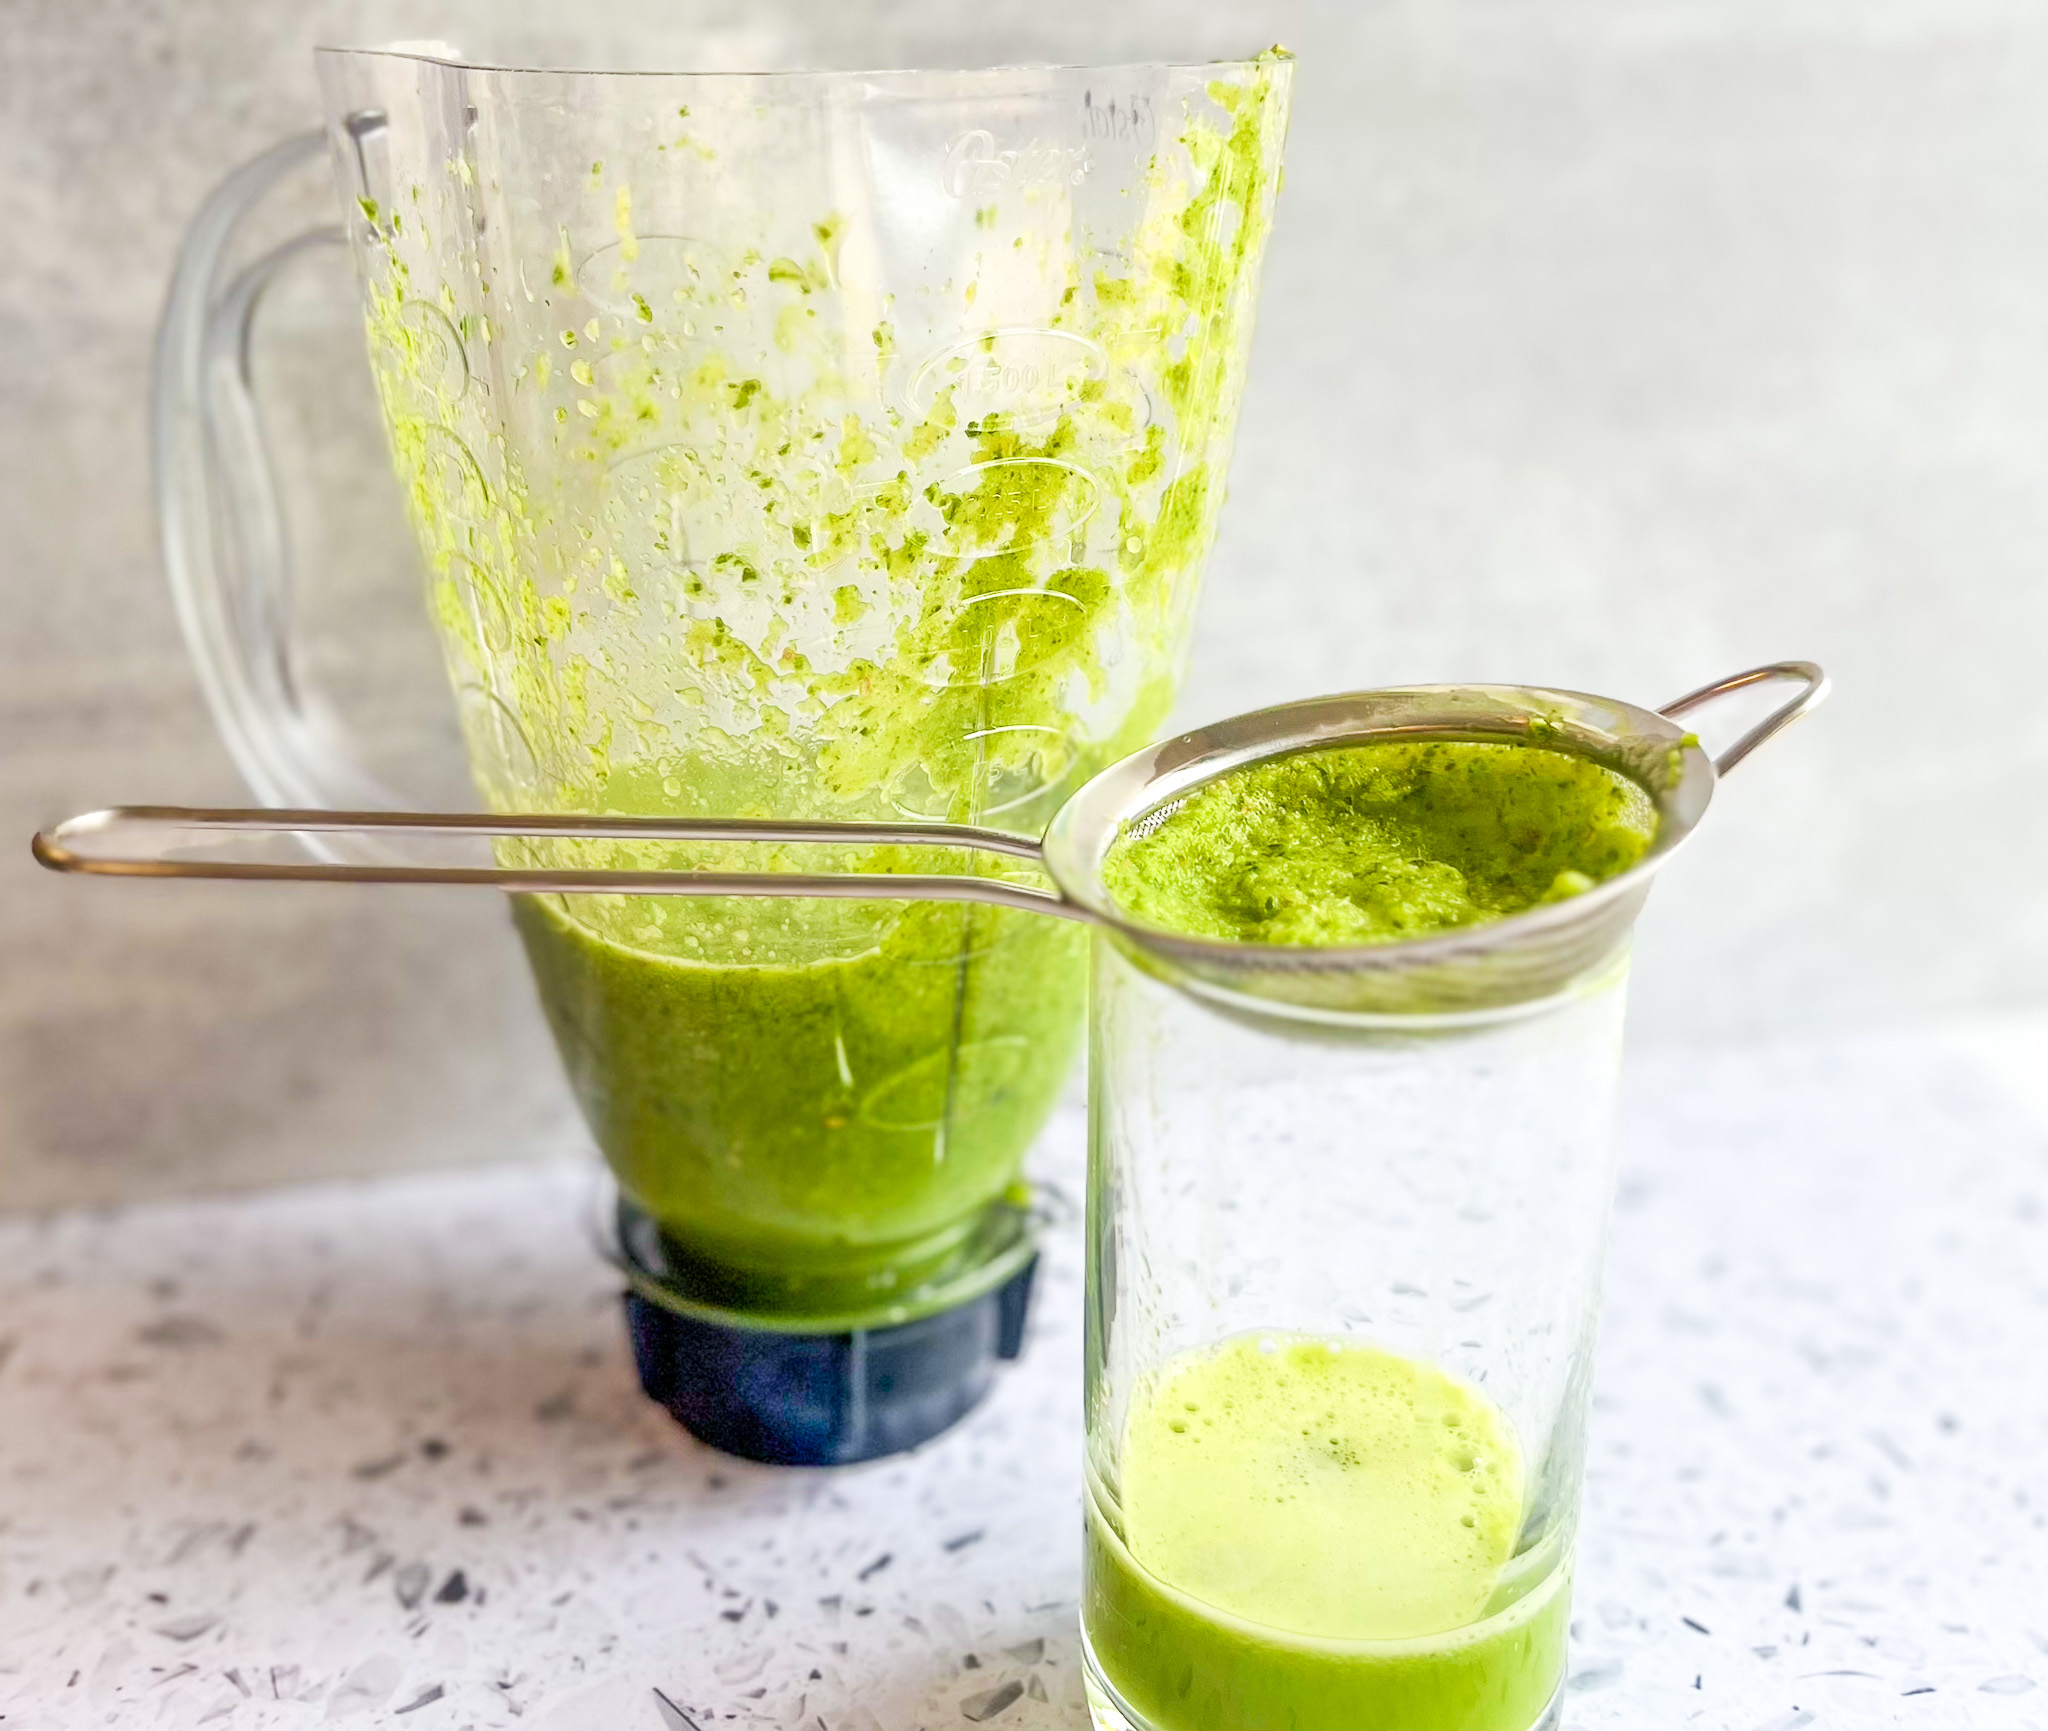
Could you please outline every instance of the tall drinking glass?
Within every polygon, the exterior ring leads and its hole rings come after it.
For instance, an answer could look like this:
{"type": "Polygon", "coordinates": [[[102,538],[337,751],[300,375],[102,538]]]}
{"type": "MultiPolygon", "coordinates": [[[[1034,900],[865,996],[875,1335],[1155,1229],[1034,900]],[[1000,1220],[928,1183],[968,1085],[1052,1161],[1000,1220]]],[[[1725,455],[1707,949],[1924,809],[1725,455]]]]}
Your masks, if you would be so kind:
{"type": "Polygon", "coordinates": [[[1625,953],[1549,1000],[1443,1014],[1291,1013],[1163,976],[1164,966],[1103,935],[1095,948],[1086,1415],[1086,1662],[1098,1726],[1177,1731],[1284,1725],[1305,1730],[1522,1731],[1543,1722],[1561,1683],[1601,1257],[1611,1187],[1610,1128],[1622,1040],[1625,953]]]}
{"type": "MultiPolygon", "coordinates": [[[[1042,854],[1068,900],[1094,920],[1085,1363],[1084,1668],[1099,1731],[1526,1731],[1555,1723],[1563,1678],[1631,932],[1656,873],[1697,827],[1719,778],[1826,695],[1819,668],[1790,661],[1732,676],[1653,712],[1587,694],[1512,687],[1426,687],[1317,699],[1231,720],[1146,749],[1097,778],[1053,821],[1042,854]],[[1646,853],[1629,868],[1503,918],[1351,947],[1242,942],[1156,926],[1118,905],[1105,867],[1118,845],[1143,843],[1208,783],[1254,765],[1367,742],[1519,743],[1577,755],[1632,783],[1656,814],[1646,853]],[[1711,762],[1676,718],[1774,681],[1802,688],[1711,762]]],[[[1236,833],[1218,832],[1232,897],[1251,881],[1236,833]]],[[[1160,870],[1188,869],[1184,845],[1160,870]]]]}

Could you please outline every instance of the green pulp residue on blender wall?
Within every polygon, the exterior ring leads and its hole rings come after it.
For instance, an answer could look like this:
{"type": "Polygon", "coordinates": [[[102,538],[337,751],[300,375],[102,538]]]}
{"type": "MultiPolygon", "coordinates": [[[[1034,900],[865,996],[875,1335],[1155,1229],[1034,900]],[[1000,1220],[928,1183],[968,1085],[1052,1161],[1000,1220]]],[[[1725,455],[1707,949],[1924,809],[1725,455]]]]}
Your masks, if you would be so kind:
{"type": "Polygon", "coordinates": [[[706,810],[693,791],[702,764],[745,771],[781,815],[996,819],[1028,832],[1092,768],[1150,737],[1177,684],[1195,583],[1215,526],[1249,337],[1252,282],[1276,189],[1290,63],[1279,55],[1151,117],[1156,142],[1134,182],[1117,189],[1073,152],[1028,175],[986,134],[967,133],[929,173],[970,224],[914,243],[829,207],[803,210],[801,166],[819,155],[771,106],[691,104],[688,118],[650,116],[640,149],[592,164],[576,239],[491,198],[490,175],[457,157],[444,186],[416,185],[368,230],[371,354],[480,781],[501,807],[602,808],[621,767],[682,784],[660,810],[706,810]],[[464,239],[480,214],[495,226],[496,271],[464,239]]]}
{"type": "Polygon", "coordinates": [[[1388,741],[1311,751],[1255,764],[1204,784],[1153,824],[1139,824],[1117,839],[1104,866],[1105,884],[1121,909],[1149,925],[1195,936],[1249,943],[1339,946],[1396,941],[1494,920],[1577,895],[1637,864],[1656,837],[1656,808],[1641,785],[1599,763],[1564,751],[1510,743],[1388,741]]]}
{"type": "MultiPolygon", "coordinates": [[[[816,147],[815,112],[718,85],[617,124],[618,146],[537,198],[501,184],[488,128],[440,166],[419,161],[361,218],[373,364],[479,786],[498,809],[976,822],[1034,834],[1081,779],[1153,734],[1178,683],[1196,582],[1214,532],[1249,342],[1253,288],[1277,184],[1291,67],[1276,55],[1118,110],[1121,145],[965,131],[930,156],[873,155],[905,183],[846,200],[840,156],[816,147]]],[[[769,1293],[830,1267],[888,1304],[1014,1177],[1077,1043],[1083,955],[1074,931],[1001,910],[580,895],[520,905],[519,922],[570,1077],[621,1184],[679,1246],[769,1293]]],[[[958,872],[963,861],[931,850],[679,849],[608,843],[508,847],[518,864],[958,872]]]]}
{"type": "Polygon", "coordinates": [[[1563,1671],[1567,1579],[1552,1550],[1515,1557],[1524,1517],[1524,1461],[1510,1422],[1480,1390],[1434,1367],[1359,1341],[1270,1333],[1236,1337],[1173,1360],[1134,1393],[1109,1484],[1090,1476],[1082,1617],[1095,1658],[1121,1695],[1162,1731],[1233,1731],[1245,1725],[1289,1725],[1301,1731],[1344,1731],[1371,1724],[1435,1731],[1535,1724],[1563,1671]]]}

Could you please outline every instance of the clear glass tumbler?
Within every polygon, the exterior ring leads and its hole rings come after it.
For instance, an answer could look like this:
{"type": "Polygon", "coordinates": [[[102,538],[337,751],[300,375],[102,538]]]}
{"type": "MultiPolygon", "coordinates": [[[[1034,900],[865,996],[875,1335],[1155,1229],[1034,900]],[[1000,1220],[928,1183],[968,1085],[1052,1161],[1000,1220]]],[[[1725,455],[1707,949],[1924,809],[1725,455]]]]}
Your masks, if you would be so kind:
{"type": "Polygon", "coordinates": [[[1524,1731],[1547,1720],[1561,1683],[1603,1243],[1611,1189],[1611,1125],[1622,1040],[1627,938],[1560,994],[1449,1014],[1365,1014],[1278,1005],[1188,977],[1112,932],[1094,939],[1086,1393],[1086,1659],[1092,1709],[1104,1730],[1524,1731]],[[1330,1489],[1344,1473],[1376,1494],[1370,1522],[1331,1520],[1330,1489]]]}

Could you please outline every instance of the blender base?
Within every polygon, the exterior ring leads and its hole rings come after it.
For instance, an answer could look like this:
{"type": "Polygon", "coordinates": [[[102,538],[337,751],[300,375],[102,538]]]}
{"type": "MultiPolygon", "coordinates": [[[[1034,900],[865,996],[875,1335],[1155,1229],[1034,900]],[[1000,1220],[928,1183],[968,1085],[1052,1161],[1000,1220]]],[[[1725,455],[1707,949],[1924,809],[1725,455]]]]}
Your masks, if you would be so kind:
{"type": "Polygon", "coordinates": [[[782,1465],[844,1465],[906,1451],[942,1433],[978,1404],[993,1384],[997,1363],[1019,1357],[1036,1266],[1034,1253],[1002,1283],[956,1305],[900,1323],[832,1332],[804,1333],[682,1313],[632,1289],[624,1295],[627,1323],[642,1389],[697,1439],[739,1458],[782,1465]]]}
{"type": "Polygon", "coordinates": [[[608,1184],[598,1196],[598,1246],[627,1282],[623,1307],[642,1390],[699,1440],[736,1457],[781,1465],[830,1466],[865,1461],[913,1449],[959,1422],[990,1391],[999,1363],[1020,1357],[1036,1267],[1038,1230],[1058,1214],[1056,1195],[1046,1190],[1026,1201],[1007,1197],[990,1206],[941,1274],[878,1304],[812,1311],[738,1304],[675,1249],[653,1218],[608,1184]]]}

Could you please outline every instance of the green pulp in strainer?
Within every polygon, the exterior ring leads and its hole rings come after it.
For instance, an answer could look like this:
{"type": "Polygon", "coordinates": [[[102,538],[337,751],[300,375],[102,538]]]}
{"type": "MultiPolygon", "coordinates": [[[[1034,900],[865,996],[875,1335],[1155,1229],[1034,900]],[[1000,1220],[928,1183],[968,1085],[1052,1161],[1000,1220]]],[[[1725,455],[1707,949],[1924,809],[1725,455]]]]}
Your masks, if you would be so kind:
{"type": "Polygon", "coordinates": [[[1132,826],[1114,843],[1104,867],[1105,884],[1119,908],[1148,925],[1198,937],[1262,944],[1341,946],[1392,942],[1488,922],[1584,892],[1638,863],[1656,837],[1658,818],[1649,795],[1634,781],[1593,761],[1558,750],[1516,744],[1401,740],[1304,752],[1254,764],[1199,787],[1159,822],[1132,826]]]}

